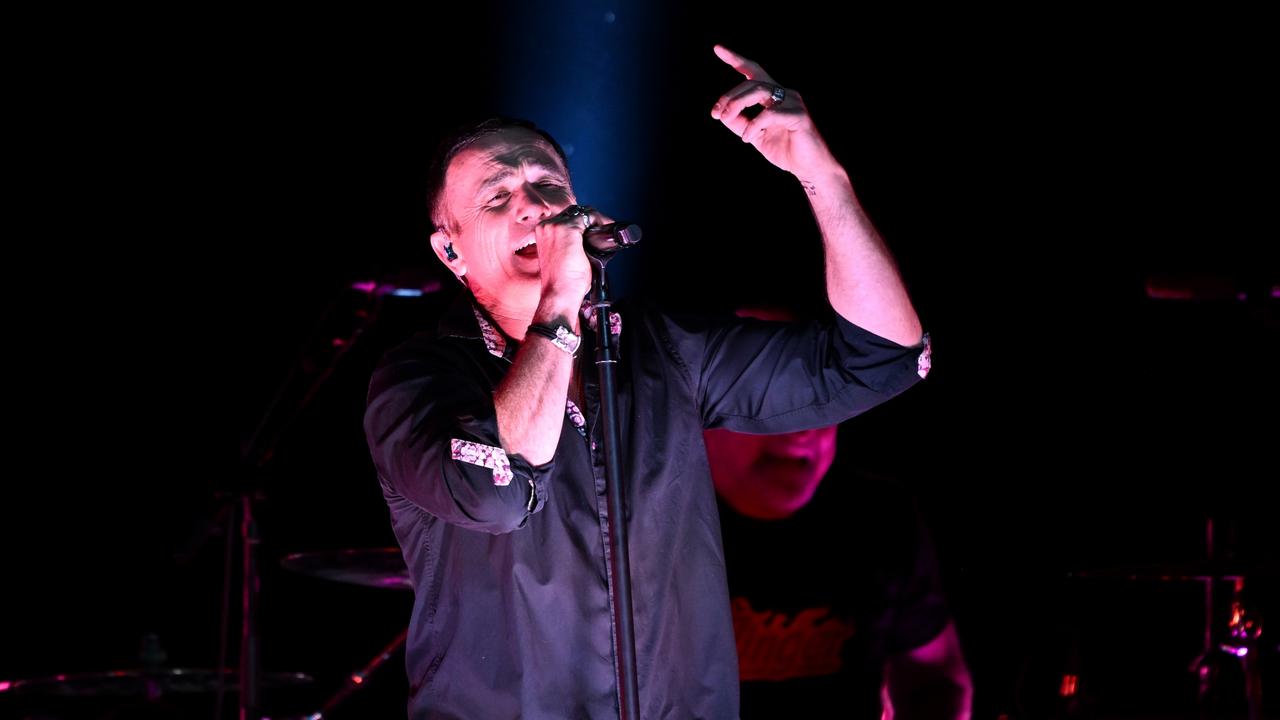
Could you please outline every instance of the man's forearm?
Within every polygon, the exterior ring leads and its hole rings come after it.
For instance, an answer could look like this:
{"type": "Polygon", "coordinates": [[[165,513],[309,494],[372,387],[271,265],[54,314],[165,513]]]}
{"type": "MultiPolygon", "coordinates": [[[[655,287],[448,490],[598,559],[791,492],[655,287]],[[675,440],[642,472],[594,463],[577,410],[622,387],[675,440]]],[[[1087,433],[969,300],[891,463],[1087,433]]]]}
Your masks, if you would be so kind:
{"type": "Polygon", "coordinates": [[[954,624],[949,623],[936,637],[924,645],[888,659],[885,669],[884,688],[893,707],[895,720],[911,720],[915,718],[958,720],[970,720],[973,689],[972,680],[963,656],[954,624]]]}
{"type": "Polygon", "coordinates": [[[869,331],[905,346],[914,345],[922,339],[922,328],[891,255],[858,201],[846,172],[837,165],[800,181],[808,196],[824,242],[825,269],[828,297],[833,309],[847,320],[869,331]]]}
{"type": "MultiPolygon", "coordinates": [[[[494,402],[500,440],[505,451],[511,455],[519,455],[532,465],[543,465],[554,457],[562,427],[574,358],[548,340],[531,334],[525,337],[509,371],[495,391],[494,402]]],[[[577,307],[570,301],[556,301],[544,299],[533,317],[534,322],[564,324],[578,334],[577,307]]]]}

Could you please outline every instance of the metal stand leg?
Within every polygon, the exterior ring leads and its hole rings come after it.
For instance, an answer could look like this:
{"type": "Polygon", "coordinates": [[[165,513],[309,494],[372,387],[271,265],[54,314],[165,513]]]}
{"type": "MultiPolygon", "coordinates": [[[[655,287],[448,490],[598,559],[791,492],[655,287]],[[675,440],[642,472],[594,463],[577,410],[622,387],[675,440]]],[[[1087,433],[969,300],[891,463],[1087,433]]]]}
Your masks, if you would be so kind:
{"type": "Polygon", "coordinates": [[[305,720],[320,720],[326,717],[362,685],[367,678],[391,657],[406,641],[408,630],[407,627],[361,670],[348,676],[342,687],[326,702],[318,712],[305,716],[305,720]]]}

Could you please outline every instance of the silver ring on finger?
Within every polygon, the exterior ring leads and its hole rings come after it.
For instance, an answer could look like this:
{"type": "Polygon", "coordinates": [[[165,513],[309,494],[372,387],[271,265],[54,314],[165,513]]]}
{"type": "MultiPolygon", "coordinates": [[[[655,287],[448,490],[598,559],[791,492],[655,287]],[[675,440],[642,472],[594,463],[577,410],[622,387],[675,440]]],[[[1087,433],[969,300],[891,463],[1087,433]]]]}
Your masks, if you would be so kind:
{"type": "Polygon", "coordinates": [[[567,206],[562,212],[562,215],[567,218],[575,218],[580,217],[585,219],[586,223],[586,227],[590,227],[592,218],[590,208],[575,204],[567,206]]]}

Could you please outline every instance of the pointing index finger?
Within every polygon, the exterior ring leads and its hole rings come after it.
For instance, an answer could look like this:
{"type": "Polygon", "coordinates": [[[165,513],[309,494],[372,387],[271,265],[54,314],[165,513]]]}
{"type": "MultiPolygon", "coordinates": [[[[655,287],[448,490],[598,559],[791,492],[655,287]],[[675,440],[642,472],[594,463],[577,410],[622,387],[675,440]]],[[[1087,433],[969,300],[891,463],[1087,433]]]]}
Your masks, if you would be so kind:
{"type": "Polygon", "coordinates": [[[734,52],[723,45],[716,44],[713,51],[722,61],[731,66],[749,80],[759,80],[765,82],[773,83],[772,78],[755,62],[734,52]]]}

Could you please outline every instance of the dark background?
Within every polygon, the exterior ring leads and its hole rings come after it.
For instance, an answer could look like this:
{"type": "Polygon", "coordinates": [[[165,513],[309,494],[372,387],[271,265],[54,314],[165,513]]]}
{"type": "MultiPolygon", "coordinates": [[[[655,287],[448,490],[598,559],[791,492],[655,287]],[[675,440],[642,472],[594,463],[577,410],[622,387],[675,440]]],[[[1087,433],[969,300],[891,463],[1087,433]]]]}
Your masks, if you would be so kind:
{"type": "MultiPolygon", "coordinates": [[[[419,299],[388,298],[259,472],[244,469],[238,453],[299,357],[321,367],[334,357],[329,339],[350,332],[369,309],[351,281],[433,277],[424,195],[426,162],[438,135],[464,117],[510,108],[513,86],[628,115],[624,174],[636,189],[613,212],[645,227],[644,247],[617,262],[625,291],[688,305],[813,295],[820,282],[820,249],[801,189],[708,116],[712,102],[739,79],[710,52],[719,41],[754,59],[802,96],[896,256],[936,350],[930,381],[843,427],[840,451],[909,482],[930,520],[977,690],[976,718],[1041,716],[1074,635],[1099,708],[1187,709],[1202,619],[1200,584],[1069,579],[1069,571],[1134,563],[1186,563],[1203,556],[1206,519],[1215,519],[1220,552],[1235,553],[1264,591],[1276,544],[1274,512],[1262,497],[1275,472],[1278,267],[1273,214],[1276,115],[1268,107],[1263,24],[1257,17],[1171,13],[909,14],[776,8],[766,16],[733,7],[702,10],[585,4],[548,10],[540,26],[532,8],[433,11],[424,17],[260,16],[57,18],[29,24],[35,47],[21,67],[15,222],[10,232],[11,410],[3,526],[5,631],[0,643],[0,679],[135,667],[140,636],[157,632],[174,666],[211,667],[217,662],[222,537],[198,542],[220,487],[261,484],[264,662],[268,670],[310,672],[313,690],[267,697],[281,709],[311,708],[404,628],[409,594],[328,583],[279,569],[284,554],[394,544],[360,430],[364,385],[378,355],[416,327],[431,327],[448,290],[419,299]],[[572,92],[592,64],[556,65],[566,42],[627,54],[619,80],[572,92]],[[1198,299],[1153,300],[1144,289],[1152,280],[1198,299]]],[[[398,716],[405,687],[399,654],[350,701],[347,717],[398,716]]],[[[0,716],[30,712],[36,699],[0,698],[0,716]]],[[[1227,665],[1220,684],[1228,704],[1243,691],[1227,665]]],[[[91,704],[47,706],[70,716],[91,704]]]]}

